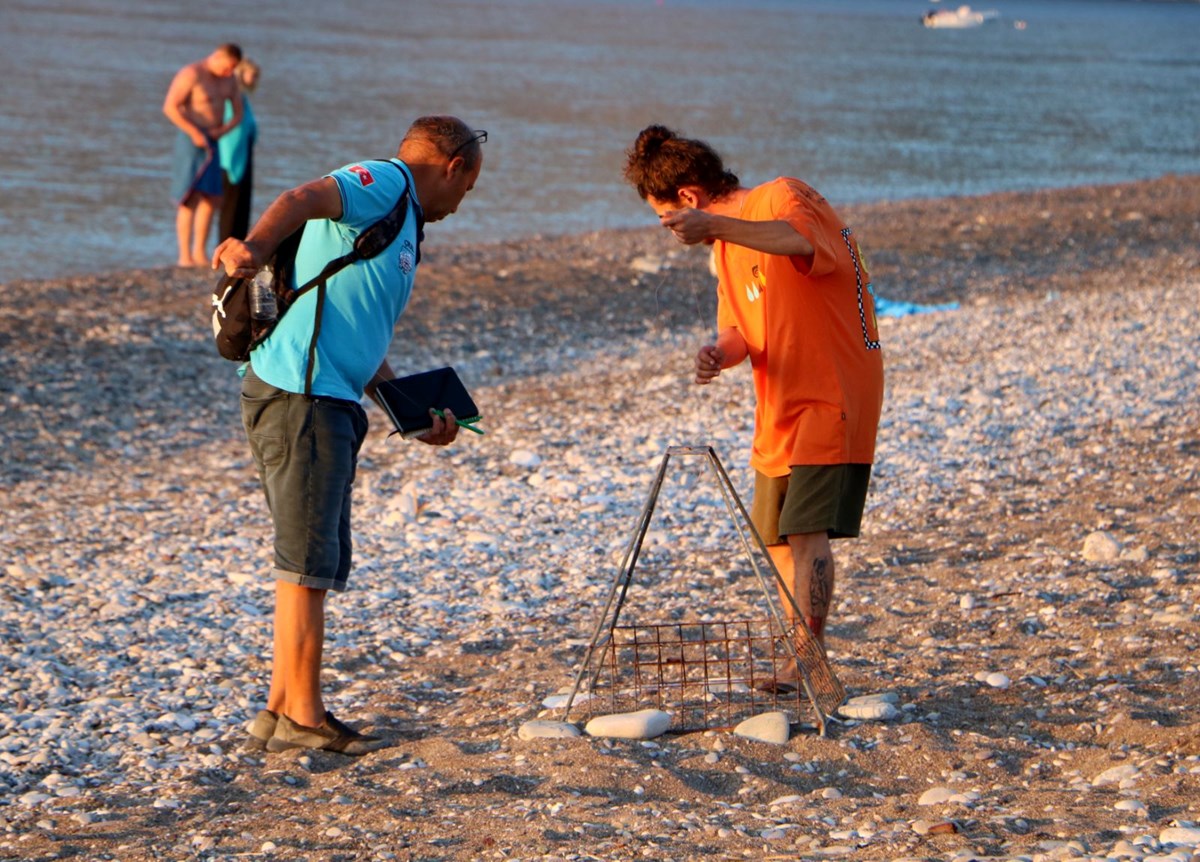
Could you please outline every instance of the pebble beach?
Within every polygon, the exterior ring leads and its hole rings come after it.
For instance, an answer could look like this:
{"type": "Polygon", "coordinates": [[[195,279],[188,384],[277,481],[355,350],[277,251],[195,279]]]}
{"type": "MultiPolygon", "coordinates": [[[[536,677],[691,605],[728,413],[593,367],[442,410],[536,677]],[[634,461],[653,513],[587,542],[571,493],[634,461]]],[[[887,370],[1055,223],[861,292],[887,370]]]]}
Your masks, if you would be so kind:
{"type": "MultiPolygon", "coordinates": [[[[733,369],[709,388],[691,385],[691,356],[711,335],[716,307],[704,249],[682,247],[658,227],[482,245],[429,247],[389,357],[398,374],[453,364],[481,407],[484,437],[465,433],[445,450],[398,438],[374,405],[356,480],[356,565],[349,592],[330,597],[324,682],[330,710],[392,743],[358,760],[319,752],[245,753],[243,725],[265,701],[271,646],[270,522],[239,423],[237,374],[210,343],[207,272],[160,268],[4,285],[0,330],[0,860],[632,860],[1195,860],[1200,852],[1200,344],[1200,176],[1171,176],[1128,184],[840,207],[868,256],[877,294],[942,310],[880,320],[888,388],[862,538],[836,544],[838,588],[827,644],[831,667],[852,696],[879,695],[895,706],[881,719],[839,718],[820,736],[801,716],[783,745],[752,741],[719,729],[646,738],[521,739],[524,722],[563,717],[545,703],[569,691],[660,462],[671,446],[712,446],[747,503],[754,398],[748,368],[733,369]]],[[[760,616],[765,596],[739,564],[737,538],[720,507],[706,505],[705,476],[682,471],[669,482],[626,613],[644,621],[760,616]],[[671,509],[672,493],[705,497],[671,509]]]]}

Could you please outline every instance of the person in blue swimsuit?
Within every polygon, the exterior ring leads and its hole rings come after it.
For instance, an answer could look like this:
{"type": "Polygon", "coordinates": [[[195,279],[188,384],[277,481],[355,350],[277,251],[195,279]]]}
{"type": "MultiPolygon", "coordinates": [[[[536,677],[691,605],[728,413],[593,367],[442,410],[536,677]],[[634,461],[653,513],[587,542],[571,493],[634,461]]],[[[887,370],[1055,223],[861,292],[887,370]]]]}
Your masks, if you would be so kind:
{"type": "MultiPolygon", "coordinates": [[[[303,225],[304,231],[296,256],[293,289],[319,273],[329,261],[349,252],[357,235],[391,211],[407,190],[408,210],[400,235],[380,254],[347,267],[329,278],[319,327],[315,327],[317,290],[298,298],[265,341],[254,350],[244,371],[241,399],[243,421],[275,528],[274,580],[275,584],[274,651],[267,703],[248,725],[251,747],[272,751],[305,748],[359,755],[383,746],[383,741],[346,726],[325,708],[320,682],[327,592],[346,590],[351,566],[351,489],[359,450],[367,430],[367,417],[360,403],[364,393],[373,396],[376,383],[395,377],[386,357],[394,328],[409,299],[417,266],[422,226],[453,214],[479,177],[486,132],[475,131],[455,117],[435,116],[418,118],[404,136],[395,160],[355,162],[280,195],[266,210],[245,239],[229,238],[217,246],[211,264],[232,276],[253,277],[283,240],[303,225]]],[[[454,442],[458,426],[448,409],[419,440],[434,446],[454,442]]]]}
{"type": "MultiPolygon", "coordinates": [[[[218,242],[230,237],[244,239],[249,231],[253,180],[253,153],[257,138],[257,122],[248,97],[256,88],[261,68],[249,58],[244,58],[236,68],[235,73],[242,105],[242,121],[217,141],[223,180],[222,198],[218,224],[218,242]]],[[[235,111],[234,102],[229,100],[226,104],[225,121],[231,121],[235,111]]]]}

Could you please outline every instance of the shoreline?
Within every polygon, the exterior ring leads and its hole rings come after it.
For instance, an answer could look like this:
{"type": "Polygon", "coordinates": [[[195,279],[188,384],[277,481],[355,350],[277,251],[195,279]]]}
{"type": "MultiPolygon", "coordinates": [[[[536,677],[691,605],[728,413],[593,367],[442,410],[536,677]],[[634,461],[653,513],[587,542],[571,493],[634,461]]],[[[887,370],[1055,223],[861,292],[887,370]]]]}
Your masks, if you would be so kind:
{"type": "MultiPolygon", "coordinates": [[[[745,368],[702,390],[687,383],[688,357],[712,326],[712,287],[703,251],[683,248],[657,227],[431,252],[390,354],[398,371],[455,364],[483,409],[486,435],[442,450],[396,442],[373,407],[356,485],[356,566],[349,591],[330,600],[327,689],[335,713],[387,735],[393,746],[355,761],[321,753],[244,754],[240,727],[262,703],[270,642],[269,522],[239,427],[235,365],[218,358],[207,336],[207,280],[166,269],[12,285],[0,319],[0,429],[5,587],[0,600],[0,810],[0,859],[105,858],[142,862],[190,852],[200,858],[337,860],[922,859],[1094,860],[1194,854],[1200,846],[1200,465],[1200,337],[1188,314],[1200,294],[1199,177],[1050,192],[849,207],[842,214],[861,235],[879,293],[894,300],[962,303],[957,311],[881,320],[888,388],[863,537],[837,546],[839,588],[828,634],[832,666],[851,694],[893,694],[899,714],[887,721],[847,721],[816,737],[802,708],[789,743],[777,747],[714,731],[637,740],[519,740],[515,730],[570,684],[660,459],[670,445],[712,444],[743,495],[754,400],[745,368]]],[[[655,522],[629,608],[630,621],[746,618],[763,607],[702,476],[668,483],[671,521],[655,522]]]]}
{"type": "MultiPolygon", "coordinates": [[[[1062,241],[1074,231],[1085,234],[1084,242],[1094,241],[1098,236],[1096,216],[1123,209],[1127,215],[1142,208],[1154,209],[1164,220],[1179,220],[1190,210],[1200,184],[1200,175],[1165,174],[1160,177],[1123,182],[953,196],[889,199],[866,203],[834,204],[849,226],[864,234],[864,247],[887,251],[873,267],[896,256],[895,263],[902,268],[909,256],[952,251],[950,244],[908,236],[908,229],[888,224],[900,217],[928,224],[932,230],[949,230],[967,242],[977,242],[990,254],[1003,254],[999,245],[1007,229],[987,217],[1021,204],[1039,210],[1036,218],[1025,216],[1019,229],[1008,228],[1008,236],[1027,239],[1030,228],[1053,227],[1052,236],[1062,241]],[[1067,227],[1036,224],[1051,220],[1056,207],[1070,213],[1067,227]],[[972,226],[969,216],[984,217],[972,226]],[[941,217],[935,213],[936,209],[947,210],[941,217]]],[[[644,232],[657,232],[650,218],[645,224],[565,234],[535,234],[521,238],[468,242],[455,242],[452,222],[437,229],[448,237],[430,249],[430,260],[487,257],[511,259],[514,248],[538,258],[538,246],[558,249],[580,243],[590,245],[607,236],[617,240],[644,232]]],[[[209,279],[209,270],[188,270],[166,265],[79,273],[42,278],[13,279],[0,285],[4,289],[27,284],[82,284],[98,281],[165,276],[173,281],[209,279]]],[[[1165,236],[1148,234],[1129,225],[1118,225],[1112,241],[1128,243],[1149,238],[1161,245],[1165,236]]]]}

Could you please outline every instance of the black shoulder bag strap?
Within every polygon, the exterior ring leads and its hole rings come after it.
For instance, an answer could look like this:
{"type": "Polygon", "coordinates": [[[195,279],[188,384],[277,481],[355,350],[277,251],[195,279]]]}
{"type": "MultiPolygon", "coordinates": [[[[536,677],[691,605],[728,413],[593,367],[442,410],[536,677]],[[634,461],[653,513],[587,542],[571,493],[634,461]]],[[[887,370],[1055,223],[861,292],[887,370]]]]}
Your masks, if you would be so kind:
{"type": "MultiPolygon", "coordinates": [[[[309,347],[305,383],[305,395],[310,397],[315,366],[317,340],[319,336],[328,279],[339,271],[361,260],[372,258],[383,252],[399,235],[406,219],[412,183],[407,170],[392,160],[385,160],[404,174],[405,188],[398,201],[388,214],[361,232],[356,239],[350,252],[329,262],[316,277],[308,281],[294,292],[293,301],[313,288],[317,289],[313,331],[309,347]]],[[[418,224],[416,262],[420,261],[420,243],[423,238],[423,225],[418,224]]]]}

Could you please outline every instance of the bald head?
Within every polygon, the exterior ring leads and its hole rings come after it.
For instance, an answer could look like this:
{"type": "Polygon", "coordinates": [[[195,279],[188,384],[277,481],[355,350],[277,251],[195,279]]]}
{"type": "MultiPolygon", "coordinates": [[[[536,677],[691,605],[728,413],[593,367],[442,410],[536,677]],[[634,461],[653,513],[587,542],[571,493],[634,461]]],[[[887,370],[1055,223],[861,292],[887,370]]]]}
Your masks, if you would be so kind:
{"type": "Polygon", "coordinates": [[[398,156],[411,170],[416,191],[426,222],[438,221],[455,212],[466,194],[473,189],[483,164],[481,144],[486,138],[486,132],[474,130],[454,116],[425,116],[415,121],[401,142],[398,156]]]}
{"type": "Polygon", "coordinates": [[[472,170],[479,166],[482,156],[481,139],[486,139],[486,133],[477,132],[457,117],[446,115],[435,115],[420,117],[411,125],[400,144],[399,157],[408,164],[436,161],[443,162],[460,155],[467,169],[472,170]]]}

